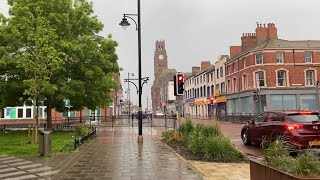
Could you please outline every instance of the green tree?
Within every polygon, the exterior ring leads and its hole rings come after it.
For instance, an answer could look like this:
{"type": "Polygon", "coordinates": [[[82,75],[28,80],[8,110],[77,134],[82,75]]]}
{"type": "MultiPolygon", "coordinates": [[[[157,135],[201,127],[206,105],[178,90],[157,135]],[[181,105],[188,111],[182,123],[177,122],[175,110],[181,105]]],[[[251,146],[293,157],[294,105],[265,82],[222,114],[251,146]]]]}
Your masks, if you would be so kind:
{"type": "Polygon", "coordinates": [[[52,128],[51,111],[52,107],[62,112],[67,110],[64,104],[65,99],[70,99],[71,110],[80,110],[87,107],[93,110],[99,107],[105,107],[111,100],[110,96],[112,91],[118,88],[117,84],[115,80],[119,72],[119,68],[117,61],[116,49],[117,44],[110,35],[106,37],[96,36],[103,29],[103,25],[93,13],[92,3],[82,0],[7,0],[10,7],[8,18],[1,16],[0,33],[0,71],[3,76],[0,82],[1,104],[3,107],[36,98],[42,101],[47,107],[47,122],[48,128],[52,128]],[[13,96],[9,95],[14,90],[13,96]]]}

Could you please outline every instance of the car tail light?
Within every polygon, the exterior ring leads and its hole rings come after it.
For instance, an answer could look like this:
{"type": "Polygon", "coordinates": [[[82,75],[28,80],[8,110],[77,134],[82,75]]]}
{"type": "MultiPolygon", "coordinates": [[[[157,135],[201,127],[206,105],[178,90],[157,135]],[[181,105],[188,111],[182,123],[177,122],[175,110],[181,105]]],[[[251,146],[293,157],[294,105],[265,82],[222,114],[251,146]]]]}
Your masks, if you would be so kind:
{"type": "Polygon", "coordinates": [[[285,125],[286,129],[290,131],[291,130],[299,129],[303,127],[303,125],[301,124],[285,124],[284,127],[285,125]]]}
{"type": "Polygon", "coordinates": [[[298,113],[302,114],[300,115],[310,114],[314,113],[311,111],[303,111],[298,113]]]}

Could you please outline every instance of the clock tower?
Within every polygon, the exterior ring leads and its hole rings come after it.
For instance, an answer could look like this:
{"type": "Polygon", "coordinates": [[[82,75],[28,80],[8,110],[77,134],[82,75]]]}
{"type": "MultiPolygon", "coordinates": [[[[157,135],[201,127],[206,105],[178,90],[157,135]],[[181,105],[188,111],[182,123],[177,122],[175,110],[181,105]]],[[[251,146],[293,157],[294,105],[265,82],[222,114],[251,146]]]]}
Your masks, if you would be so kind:
{"type": "Polygon", "coordinates": [[[157,111],[161,106],[160,97],[161,77],[161,74],[164,69],[168,69],[168,62],[167,55],[165,47],[165,41],[163,40],[157,40],[155,44],[154,61],[154,80],[151,91],[152,103],[152,107],[153,111],[157,111]]]}

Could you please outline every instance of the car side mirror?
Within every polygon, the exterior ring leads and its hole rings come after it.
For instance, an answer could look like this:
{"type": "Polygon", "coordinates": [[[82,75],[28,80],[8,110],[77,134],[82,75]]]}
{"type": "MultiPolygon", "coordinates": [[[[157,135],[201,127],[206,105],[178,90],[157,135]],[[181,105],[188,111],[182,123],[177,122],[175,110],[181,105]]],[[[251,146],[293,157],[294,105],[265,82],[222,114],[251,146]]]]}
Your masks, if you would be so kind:
{"type": "Polygon", "coordinates": [[[254,124],[254,121],[253,120],[249,120],[248,123],[250,124],[254,124]]]}

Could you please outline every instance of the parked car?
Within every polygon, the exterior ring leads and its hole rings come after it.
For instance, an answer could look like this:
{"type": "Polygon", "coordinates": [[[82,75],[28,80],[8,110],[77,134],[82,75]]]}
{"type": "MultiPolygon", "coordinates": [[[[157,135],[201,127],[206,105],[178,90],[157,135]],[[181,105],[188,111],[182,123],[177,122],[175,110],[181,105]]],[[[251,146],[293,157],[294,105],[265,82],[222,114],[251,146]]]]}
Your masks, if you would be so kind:
{"type": "Polygon", "coordinates": [[[164,116],[164,113],[160,112],[156,112],[155,115],[158,116],[164,116]]]}
{"type": "Polygon", "coordinates": [[[245,145],[249,145],[252,143],[259,144],[265,139],[273,139],[276,137],[282,136],[284,139],[289,141],[296,149],[315,148],[320,148],[320,123],[319,112],[311,111],[303,111],[297,110],[295,111],[274,111],[264,112],[258,115],[251,120],[242,128],[241,133],[242,140],[245,145]]]}

